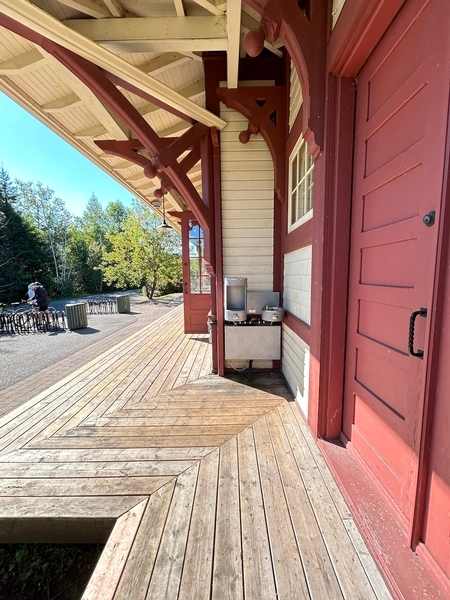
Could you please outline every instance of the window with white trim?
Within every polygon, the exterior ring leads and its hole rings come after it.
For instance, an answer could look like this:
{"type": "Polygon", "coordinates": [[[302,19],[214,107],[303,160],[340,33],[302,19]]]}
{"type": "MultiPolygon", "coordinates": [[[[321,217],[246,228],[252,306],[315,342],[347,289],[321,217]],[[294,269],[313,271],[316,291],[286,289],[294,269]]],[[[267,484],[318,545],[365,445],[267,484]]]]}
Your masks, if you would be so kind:
{"type": "Polygon", "coordinates": [[[313,177],[314,167],[314,160],[309,152],[305,141],[302,138],[290,158],[290,181],[289,188],[290,192],[289,201],[289,230],[294,229],[312,217],[313,201],[313,191],[314,181],[313,177]]]}

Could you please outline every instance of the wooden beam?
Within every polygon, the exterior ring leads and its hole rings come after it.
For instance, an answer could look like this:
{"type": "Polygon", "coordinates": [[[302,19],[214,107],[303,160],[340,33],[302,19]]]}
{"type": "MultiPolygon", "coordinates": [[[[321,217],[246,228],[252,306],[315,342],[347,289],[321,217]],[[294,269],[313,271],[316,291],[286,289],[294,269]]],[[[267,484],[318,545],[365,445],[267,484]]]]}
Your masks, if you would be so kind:
{"type": "Polygon", "coordinates": [[[68,28],[77,32],[92,41],[115,52],[139,52],[158,51],[162,52],[185,51],[218,51],[227,49],[227,31],[226,16],[192,17],[131,18],[127,18],[125,28],[121,20],[113,19],[92,20],[88,19],[74,19],[62,21],[68,28]]]}
{"type": "Polygon", "coordinates": [[[183,0],[174,0],[174,2],[176,13],[178,17],[183,17],[185,16],[185,12],[183,4],[183,0]]]}
{"type": "Polygon", "coordinates": [[[53,56],[42,49],[39,50],[46,58],[48,63],[56,74],[72,88],[73,92],[83,101],[83,104],[99,122],[102,127],[106,130],[104,133],[110,133],[114,138],[122,140],[130,139],[130,130],[106,108],[99,99],[83,82],[67,69],[53,56]]]}
{"type": "Polygon", "coordinates": [[[132,162],[128,161],[124,161],[116,165],[112,166],[112,171],[119,171],[128,169],[134,166],[132,162]]]}
{"type": "Polygon", "coordinates": [[[217,4],[216,3],[209,0],[194,0],[196,4],[197,4],[208,11],[215,15],[219,15],[224,14],[225,10],[226,10],[227,4],[224,4],[224,7],[221,7],[217,4]]]}
{"type": "Polygon", "coordinates": [[[107,134],[108,132],[103,125],[98,124],[82,130],[77,131],[73,134],[75,139],[88,138],[93,138],[101,136],[107,134]]]}
{"type": "Polygon", "coordinates": [[[188,58],[197,62],[203,62],[203,60],[202,53],[196,52],[191,52],[183,51],[184,56],[188,58]]]}
{"type": "Polygon", "coordinates": [[[145,74],[141,70],[74,31],[67,28],[59,21],[42,10],[31,4],[26,0],[1,0],[0,25],[38,44],[45,43],[41,36],[58,44],[81,56],[165,103],[192,118],[209,126],[214,126],[221,130],[227,125],[225,121],[191,101],[184,98],[157,80],[145,74]]]}
{"type": "Polygon", "coordinates": [[[25,72],[35,68],[41,63],[45,61],[45,59],[41,53],[36,49],[32,49],[32,50],[22,53],[12,58],[0,63],[0,75],[12,75],[25,72]]]}
{"type": "Polygon", "coordinates": [[[150,61],[142,65],[139,65],[139,69],[148,74],[152,73],[153,75],[158,74],[181,64],[188,61],[190,58],[181,53],[175,52],[170,53],[165,53],[150,61]]]}
{"type": "MultiPolygon", "coordinates": [[[[187,98],[191,98],[199,96],[205,92],[204,83],[204,79],[200,80],[183,89],[178,91],[181,95],[187,98]]],[[[139,113],[144,116],[153,112],[162,108],[152,103],[149,103],[145,105],[138,108],[139,113]]]]}
{"type": "Polygon", "coordinates": [[[75,93],[71,93],[54,101],[52,101],[47,103],[41,106],[41,109],[45,112],[61,112],[72,108],[83,103],[81,99],[75,93]]]}
{"type": "Polygon", "coordinates": [[[240,48],[242,0],[228,0],[227,21],[228,28],[227,33],[227,43],[228,47],[227,56],[227,73],[228,89],[236,89],[238,85],[239,55],[239,46],[240,48]]]}
{"type": "Polygon", "coordinates": [[[102,1],[103,0],[59,0],[60,3],[73,9],[88,15],[96,19],[100,19],[111,16],[111,13],[102,1]]]}
{"type": "Polygon", "coordinates": [[[113,17],[120,18],[125,16],[125,13],[123,8],[119,0],[103,0],[103,1],[109,10],[113,17]]]}
{"type": "Polygon", "coordinates": [[[176,134],[180,135],[184,132],[188,130],[190,126],[185,122],[181,122],[158,132],[159,137],[162,138],[166,138],[176,134]]]}

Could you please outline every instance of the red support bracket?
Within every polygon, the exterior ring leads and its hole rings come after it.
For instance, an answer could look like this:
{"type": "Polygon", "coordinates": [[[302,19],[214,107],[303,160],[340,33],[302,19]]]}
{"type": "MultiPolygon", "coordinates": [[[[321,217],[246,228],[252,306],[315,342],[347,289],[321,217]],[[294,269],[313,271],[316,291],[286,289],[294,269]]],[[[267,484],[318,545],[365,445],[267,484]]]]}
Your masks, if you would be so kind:
{"type": "Polygon", "coordinates": [[[274,189],[279,201],[283,202],[285,198],[285,161],[286,123],[286,89],[283,85],[273,87],[255,87],[232,89],[219,89],[219,95],[222,102],[229,108],[233,108],[245,116],[249,121],[248,129],[239,133],[239,140],[244,144],[248,142],[251,134],[261,133],[267,144],[271,153],[274,165],[274,189]]]}

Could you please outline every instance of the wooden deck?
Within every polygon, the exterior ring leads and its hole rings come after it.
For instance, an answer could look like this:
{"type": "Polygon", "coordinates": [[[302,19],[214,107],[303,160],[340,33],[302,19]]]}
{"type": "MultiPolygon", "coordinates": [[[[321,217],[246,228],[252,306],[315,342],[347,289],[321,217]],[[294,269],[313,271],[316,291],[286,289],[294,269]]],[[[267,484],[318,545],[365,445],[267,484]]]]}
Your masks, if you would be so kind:
{"type": "Polygon", "coordinates": [[[206,335],[183,335],[181,307],[127,339],[0,420],[0,542],[37,541],[106,541],[104,551],[82,600],[293,600],[308,599],[387,600],[391,597],[356,528],[352,518],[300,414],[278,376],[269,377],[269,384],[256,387],[210,374],[210,348],[206,335]]]}

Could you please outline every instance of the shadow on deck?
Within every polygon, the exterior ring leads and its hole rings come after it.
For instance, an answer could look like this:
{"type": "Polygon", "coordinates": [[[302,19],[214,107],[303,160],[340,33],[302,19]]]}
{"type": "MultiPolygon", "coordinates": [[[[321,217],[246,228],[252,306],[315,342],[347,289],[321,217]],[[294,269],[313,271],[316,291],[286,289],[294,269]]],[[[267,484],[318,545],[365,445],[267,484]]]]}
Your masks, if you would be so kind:
{"type": "Polygon", "coordinates": [[[182,308],[177,308],[2,418],[0,422],[0,542],[37,541],[106,541],[105,549],[82,600],[212,600],[387,599],[391,597],[314,442],[280,376],[266,376],[251,386],[238,380],[210,375],[210,347],[205,336],[182,334],[182,308]]]}

